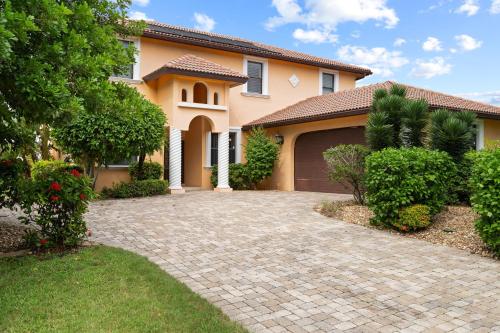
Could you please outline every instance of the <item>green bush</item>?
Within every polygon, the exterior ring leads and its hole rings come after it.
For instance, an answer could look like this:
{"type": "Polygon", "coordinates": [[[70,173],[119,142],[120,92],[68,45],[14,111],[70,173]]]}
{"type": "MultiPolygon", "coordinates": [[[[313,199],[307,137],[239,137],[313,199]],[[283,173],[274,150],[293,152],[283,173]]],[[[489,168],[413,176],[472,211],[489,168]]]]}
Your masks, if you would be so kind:
{"type": "Polygon", "coordinates": [[[279,146],[275,143],[273,139],[267,136],[263,128],[259,127],[257,128],[253,128],[248,138],[246,147],[245,148],[248,174],[254,187],[256,185],[266,178],[272,175],[274,165],[279,153],[279,146]]]}
{"type": "Polygon", "coordinates": [[[405,207],[400,210],[399,217],[399,221],[394,224],[395,227],[401,231],[407,232],[425,228],[429,226],[431,222],[430,210],[428,206],[419,204],[416,204],[411,206],[405,207]]]}
{"type": "MultiPolygon", "coordinates": [[[[251,182],[248,174],[248,170],[246,164],[238,164],[230,163],[229,166],[229,184],[232,189],[237,190],[247,190],[251,188],[251,182]]],[[[214,188],[217,187],[218,177],[218,169],[217,165],[213,165],[211,171],[211,176],[210,178],[211,184],[214,188]]]]}
{"type": "Polygon", "coordinates": [[[448,199],[449,182],[456,172],[453,161],[449,155],[444,152],[428,150],[421,148],[402,148],[398,149],[391,148],[370,154],[366,160],[366,176],[365,180],[368,204],[374,213],[373,223],[393,226],[397,225],[401,209],[416,204],[428,205],[431,216],[439,212],[448,199]]]}
{"type": "Polygon", "coordinates": [[[101,193],[103,197],[108,198],[122,198],[145,197],[157,195],[161,195],[167,193],[168,187],[168,181],[164,180],[150,179],[148,180],[139,180],[128,183],[123,182],[115,185],[111,188],[104,188],[101,193]]]}
{"type": "Polygon", "coordinates": [[[141,180],[160,179],[163,172],[163,168],[162,165],[156,162],[144,162],[143,167],[142,175],[139,175],[138,164],[137,162],[132,162],[129,166],[128,170],[130,175],[133,180],[141,180]]]}
{"type": "Polygon", "coordinates": [[[4,158],[0,158],[0,208],[6,208],[13,209],[19,202],[21,193],[19,184],[27,173],[28,168],[26,162],[16,157],[9,157],[5,156],[4,158]]]}
{"type": "Polygon", "coordinates": [[[87,230],[83,215],[87,209],[89,200],[94,196],[89,178],[83,175],[80,167],[59,161],[37,162],[33,168],[33,178],[19,184],[22,188],[22,199],[20,204],[26,216],[19,218],[27,224],[36,224],[40,229],[42,240],[52,246],[77,246],[85,236],[87,230]]]}
{"type": "Polygon", "coordinates": [[[329,177],[332,182],[340,182],[347,188],[352,189],[355,201],[360,204],[364,204],[364,198],[365,194],[364,181],[365,170],[364,169],[365,159],[369,152],[368,148],[362,145],[339,145],[330,148],[323,153],[324,158],[328,166],[328,171],[329,177]]]}
{"type": "Polygon", "coordinates": [[[472,169],[473,162],[475,157],[476,151],[471,151],[466,153],[462,159],[458,161],[455,161],[456,168],[456,172],[454,176],[450,181],[450,188],[448,198],[449,196],[448,204],[470,204],[471,189],[470,184],[470,180],[472,169]]]}
{"type": "Polygon", "coordinates": [[[485,243],[496,253],[500,256],[500,149],[482,151],[476,154],[472,168],[471,182],[472,190],[471,202],[474,210],[481,216],[476,223],[476,228],[485,243]]]}

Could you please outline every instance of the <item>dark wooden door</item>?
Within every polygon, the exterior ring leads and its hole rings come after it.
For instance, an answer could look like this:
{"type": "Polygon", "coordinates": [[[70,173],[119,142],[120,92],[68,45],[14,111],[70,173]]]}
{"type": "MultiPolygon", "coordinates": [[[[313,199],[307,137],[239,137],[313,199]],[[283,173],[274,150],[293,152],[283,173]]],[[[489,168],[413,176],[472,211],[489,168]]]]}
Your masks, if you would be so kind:
{"type": "Polygon", "coordinates": [[[342,184],[338,183],[334,184],[328,179],[327,166],[322,153],[329,148],[341,144],[365,144],[364,127],[354,127],[352,128],[345,128],[305,133],[298,137],[295,144],[294,162],[295,178],[295,191],[307,191],[337,193],[351,193],[350,189],[346,189],[342,184]]]}

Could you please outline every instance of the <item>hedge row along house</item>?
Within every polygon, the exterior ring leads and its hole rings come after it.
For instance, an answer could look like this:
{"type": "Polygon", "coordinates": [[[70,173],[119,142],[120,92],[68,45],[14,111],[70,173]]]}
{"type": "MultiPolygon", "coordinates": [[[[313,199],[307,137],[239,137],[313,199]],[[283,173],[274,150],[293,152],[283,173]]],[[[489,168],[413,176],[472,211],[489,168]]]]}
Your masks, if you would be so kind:
{"type": "MultiPolygon", "coordinates": [[[[369,69],[242,39],[148,21],[148,26],[141,37],[128,39],[123,44],[133,43],[138,51],[135,62],[126,75],[111,79],[126,81],[163,109],[168,119],[169,140],[164,150],[154,154],[151,159],[164,165],[172,193],[182,193],[186,187],[211,188],[210,181],[211,165],[218,164],[218,180],[217,191],[230,191],[228,180],[228,163],[244,163],[244,147],[248,131],[255,126],[261,126],[281,143],[280,155],[272,177],[263,185],[266,189],[335,192],[342,192],[343,188],[328,181],[322,151],[337,144],[364,143],[364,128],[374,92],[377,88],[389,88],[394,82],[388,82],[356,88],[356,81],[372,74],[369,69]]],[[[425,98],[433,109],[468,110],[476,112],[479,118],[478,126],[477,147],[482,148],[487,140],[500,140],[500,108],[493,106],[406,85],[408,98],[425,98]]],[[[100,172],[97,182],[97,190],[129,179],[127,168],[129,161],[121,161],[100,172]]]]}

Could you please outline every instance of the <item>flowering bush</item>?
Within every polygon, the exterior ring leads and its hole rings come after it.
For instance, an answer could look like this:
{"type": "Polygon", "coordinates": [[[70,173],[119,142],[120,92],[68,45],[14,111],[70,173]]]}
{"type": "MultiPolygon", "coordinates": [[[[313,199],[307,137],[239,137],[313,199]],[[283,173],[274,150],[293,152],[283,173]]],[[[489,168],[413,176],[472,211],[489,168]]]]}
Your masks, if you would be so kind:
{"type": "Polygon", "coordinates": [[[28,189],[25,194],[22,206],[27,216],[22,218],[25,223],[35,223],[40,227],[40,231],[44,245],[51,244],[58,246],[75,246],[84,238],[87,230],[83,215],[88,207],[88,202],[93,196],[90,179],[82,174],[82,170],[77,166],[58,162],[52,163],[43,162],[46,167],[35,166],[36,171],[28,189]]]}

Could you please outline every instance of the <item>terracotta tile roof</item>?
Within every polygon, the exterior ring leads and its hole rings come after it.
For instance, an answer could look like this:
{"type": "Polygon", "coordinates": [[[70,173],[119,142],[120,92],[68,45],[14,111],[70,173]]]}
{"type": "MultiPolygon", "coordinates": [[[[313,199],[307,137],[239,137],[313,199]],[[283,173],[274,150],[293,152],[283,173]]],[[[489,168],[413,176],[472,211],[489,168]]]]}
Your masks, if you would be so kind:
{"type": "Polygon", "coordinates": [[[268,58],[282,60],[326,68],[356,73],[358,78],[362,78],[373,73],[367,68],[348,64],[295,51],[268,45],[231,36],[207,32],[155,22],[149,21],[147,27],[143,33],[143,36],[158,39],[200,46],[209,48],[220,49],[250,55],[260,56],[268,58]]]}
{"type": "Polygon", "coordinates": [[[178,58],[171,60],[161,67],[149,74],[143,77],[144,81],[148,81],[156,79],[162,75],[167,74],[177,74],[191,76],[211,78],[234,82],[235,83],[244,83],[249,79],[246,75],[239,73],[228,68],[202,58],[190,54],[186,54],[178,58]]]}
{"type": "Polygon", "coordinates": [[[445,108],[452,110],[469,110],[477,113],[479,117],[500,119],[500,107],[482,103],[458,97],[411,86],[390,81],[385,82],[329,94],[325,95],[312,97],[304,100],[273,113],[251,122],[245,125],[244,130],[254,126],[275,127],[289,124],[300,123],[352,115],[367,113],[370,108],[374,91],[381,88],[389,89],[392,85],[397,84],[404,86],[407,90],[407,97],[413,99],[426,99],[432,109],[445,108]]]}

